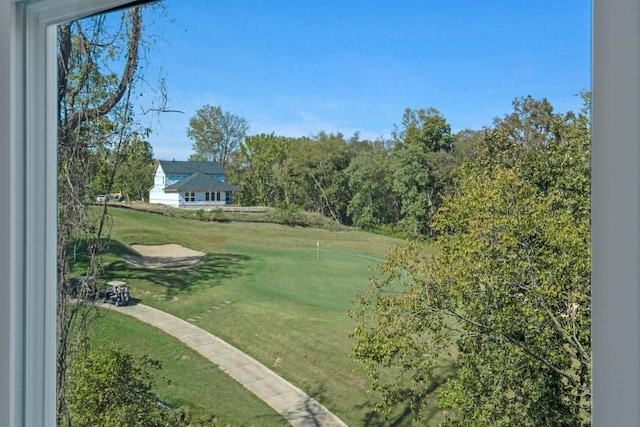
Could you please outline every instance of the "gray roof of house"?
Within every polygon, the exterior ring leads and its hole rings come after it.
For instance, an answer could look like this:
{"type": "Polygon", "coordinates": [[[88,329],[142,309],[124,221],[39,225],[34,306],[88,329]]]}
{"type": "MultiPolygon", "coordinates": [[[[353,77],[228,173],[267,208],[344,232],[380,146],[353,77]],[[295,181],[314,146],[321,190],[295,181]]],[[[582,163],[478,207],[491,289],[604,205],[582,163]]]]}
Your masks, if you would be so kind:
{"type": "Polygon", "coordinates": [[[213,178],[198,172],[193,174],[188,177],[177,182],[165,188],[165,191],[173,192],[188,191],[240,191],[241,188],[213,178]]]}
{"type": "Polygon", "coordinates": [[[190,175],[196,173],[200,173],[210,175],[224,175],[225,173],[224,169],[221,163],[213,161],[161,161],[159,163],[165,174],[183,174],[190,175]]]}

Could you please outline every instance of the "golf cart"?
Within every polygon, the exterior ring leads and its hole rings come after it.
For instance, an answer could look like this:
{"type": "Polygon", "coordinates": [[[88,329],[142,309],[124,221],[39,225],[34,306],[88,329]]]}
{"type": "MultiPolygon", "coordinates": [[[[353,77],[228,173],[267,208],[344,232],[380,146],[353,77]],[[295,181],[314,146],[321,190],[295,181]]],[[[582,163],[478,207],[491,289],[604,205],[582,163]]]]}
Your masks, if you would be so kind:
{"type": "Polygon", "coordinates": [[[97,298],[98,294],[98,287],[95,278],[91,276],[86,276],[83,275],[74,277],[70,280],[68,290],[68,294],[73,298],[77,298],[85,300],[93,300],[97,298]]]}
{"type": "Polygon", "coordinates": [[[129,294],[127,286],[125,282],[121,281],[112,281],[108,282],[104,293],[101,300],[105,303],[115,304],[116,306],[127,305],[129,301],[129,294]]]}

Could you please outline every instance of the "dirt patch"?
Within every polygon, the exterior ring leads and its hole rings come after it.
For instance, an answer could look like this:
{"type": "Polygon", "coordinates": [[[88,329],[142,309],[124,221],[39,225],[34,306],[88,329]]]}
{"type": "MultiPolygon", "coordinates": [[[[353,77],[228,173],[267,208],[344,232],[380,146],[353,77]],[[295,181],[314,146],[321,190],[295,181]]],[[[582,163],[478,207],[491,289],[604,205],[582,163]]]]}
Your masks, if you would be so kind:
{"type": "Polygon", "coordinates": [[[206,254],[201,252],[190,249],[177,244],[168,244],[164,245],[131,245],[132,249],[138,252],[141,256],[123,255],[123,259],[130,263],[144,268],[157,269],[182,269],[194,267],[202,262],[202,257],[206,254]]]}

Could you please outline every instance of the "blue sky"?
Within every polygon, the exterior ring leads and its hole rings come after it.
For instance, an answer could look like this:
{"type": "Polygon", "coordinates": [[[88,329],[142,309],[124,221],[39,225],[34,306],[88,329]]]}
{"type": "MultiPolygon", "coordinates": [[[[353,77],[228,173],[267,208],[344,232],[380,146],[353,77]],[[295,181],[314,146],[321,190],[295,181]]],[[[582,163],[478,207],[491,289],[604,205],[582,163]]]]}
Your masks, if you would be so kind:
{"type": "MultiPolygon", "coordinates": [[[[581,101],[575,94],[591,85],[591,4],[590,0],[532,1],[411,0],[397,1],[286,1],[272,2],[252,0],[219,1],[197,0],[164,0],[166,18],[155,15],[148,19],[148,31],[159,38],[150,46],[143,63],[146,80],[151,84],[161,75],[166,81],[169,108],[184,112],[142,116],[142,124],[155,128],[150,140],[156,158],[184,160],[192,153],[190,140],[186,135],[189,120],[202,105],[210,104],[248,119],[249,134],[270,133],[287,136],[312,136],[321,131],[342,133],[348,137],[359,131],[361,138],[388,138],[406,109],[437,108],[456,132],[465,128],[479,129],[511,111],[513,98],[529,95],[548,98],[557,112],[580,109],[581,101]]],[[[150,107],[152,86],[148,86],[140,102],[150,107]]]]}

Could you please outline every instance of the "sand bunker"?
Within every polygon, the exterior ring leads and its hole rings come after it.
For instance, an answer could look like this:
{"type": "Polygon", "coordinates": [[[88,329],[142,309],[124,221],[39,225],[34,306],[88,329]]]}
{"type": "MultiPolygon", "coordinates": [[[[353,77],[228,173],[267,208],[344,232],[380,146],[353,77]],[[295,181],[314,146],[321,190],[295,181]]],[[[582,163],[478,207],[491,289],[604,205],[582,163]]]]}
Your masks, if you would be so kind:
{"type": "Polygon", "coordinates": [[[190,268],[201,263],[204,253],[187,248],[177,244],[168,244],[164,245],[131,245],[131,248],[138,252],[142,256],[123,255],[123,259],[130,263],[144,268],[161,269],[179,269],[190,268]]]}

